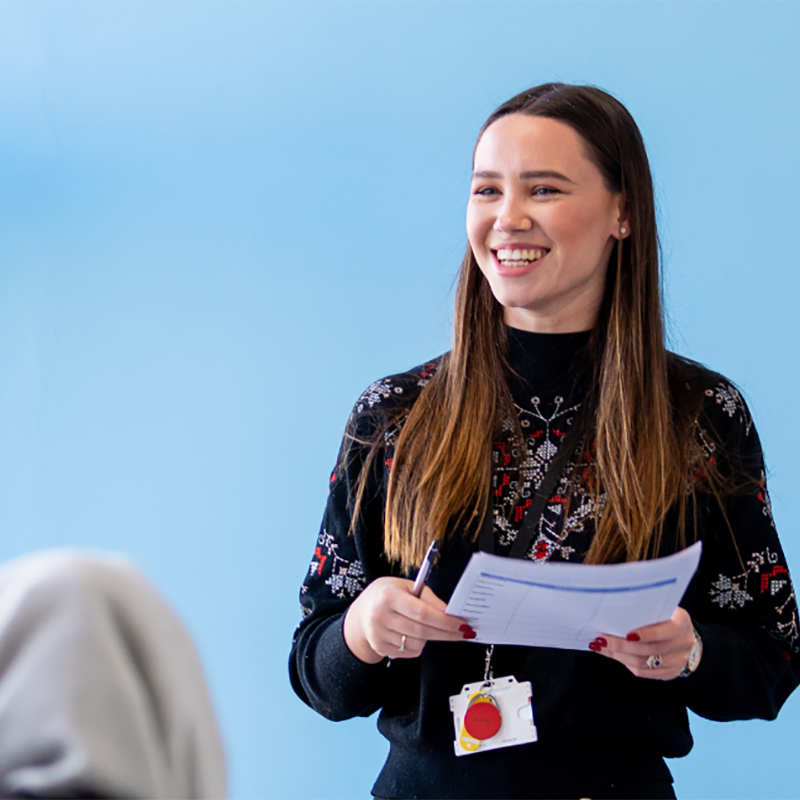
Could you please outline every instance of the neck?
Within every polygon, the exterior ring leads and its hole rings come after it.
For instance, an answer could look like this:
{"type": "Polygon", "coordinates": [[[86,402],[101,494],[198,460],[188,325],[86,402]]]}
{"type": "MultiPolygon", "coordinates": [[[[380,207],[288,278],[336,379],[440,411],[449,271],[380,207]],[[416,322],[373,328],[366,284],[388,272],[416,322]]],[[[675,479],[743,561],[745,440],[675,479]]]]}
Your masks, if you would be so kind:
{"type": "Polygon", "coordinates": [[[512,371],[510,386],[513,395],[525,397],[531,393],[542,393],[571,394],[576,379],[586,366],[587,346],[592,331],[567,332],[554,334],[507,327],[508,343],[508,362],[512,371]]]}
{"type": "Polygon", "coordinates": [[[538,333],[573,333],[591,330],[595,326],[599,312],[599,305],[593,304],[589,307],[576,307],[572,306],[542,313],[525,307],[504,307],[504,322],[510,327],[521,330],[538,333]]]}

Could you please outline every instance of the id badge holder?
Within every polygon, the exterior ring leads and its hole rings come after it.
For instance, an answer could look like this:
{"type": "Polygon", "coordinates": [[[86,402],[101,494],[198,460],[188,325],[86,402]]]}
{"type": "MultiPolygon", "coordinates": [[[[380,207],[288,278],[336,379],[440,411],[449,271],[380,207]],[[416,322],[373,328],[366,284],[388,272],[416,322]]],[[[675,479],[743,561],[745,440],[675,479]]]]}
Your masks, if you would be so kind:
{"type": "Polygon", "coordinates": [[[519,683],[513,675],[494,679],[489,668],[493,647],[487,649],[486,672],[484,680],[464,685],[460,693],[450,697],[450,708],[453,715],[455,737],[454,746],[456,757],[507,747],[536,742],[538,737],[533,717],[531,682],[519,683]]]}

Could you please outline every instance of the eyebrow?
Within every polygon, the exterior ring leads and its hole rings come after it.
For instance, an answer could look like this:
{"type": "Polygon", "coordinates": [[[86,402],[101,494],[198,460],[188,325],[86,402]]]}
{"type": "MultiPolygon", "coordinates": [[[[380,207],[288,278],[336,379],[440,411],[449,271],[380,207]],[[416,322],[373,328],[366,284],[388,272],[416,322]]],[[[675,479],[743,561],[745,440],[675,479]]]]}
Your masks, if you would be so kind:
{"type": "MultiPolygon", "coordinates": [[[[523,180],[548,178],[560,180],[570,183],[576,183],[564,175],[556,171],[548,170],[540,170],[536,171],[529,171],[520,173],[519,177],[523,180]]],[[[472,179],[500,179],[503,177],[501,173],[490,171],[477,171],[472,173],[472,179]]]]}

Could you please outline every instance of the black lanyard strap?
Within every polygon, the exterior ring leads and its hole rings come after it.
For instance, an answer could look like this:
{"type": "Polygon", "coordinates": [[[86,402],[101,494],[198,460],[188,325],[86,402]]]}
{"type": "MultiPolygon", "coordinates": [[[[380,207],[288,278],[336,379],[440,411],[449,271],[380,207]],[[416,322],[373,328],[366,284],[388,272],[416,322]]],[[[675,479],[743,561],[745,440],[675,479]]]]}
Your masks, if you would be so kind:
{"type": "MultiPolygon", "coordinates": [[[[536,534],[536,528],[543,511],[565,470],[581,436],[580,414],[578,415],[564,438],[543,479],[535,490],[532,502],[525,514],[516,538],[509,553],[510,557],[525,558],[536,534]]],[[[491,553],[495,552],[494,518],[493,508],[489,507],[485,516],[478,538],[479,550],[491,553]]]]}

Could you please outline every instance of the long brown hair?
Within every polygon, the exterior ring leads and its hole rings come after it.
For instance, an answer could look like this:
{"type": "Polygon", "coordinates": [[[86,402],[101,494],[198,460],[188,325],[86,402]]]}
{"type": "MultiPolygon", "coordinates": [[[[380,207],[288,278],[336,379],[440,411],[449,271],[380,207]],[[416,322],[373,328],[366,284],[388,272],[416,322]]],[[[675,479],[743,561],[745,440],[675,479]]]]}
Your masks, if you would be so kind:
{"type": "MultiPolygon", "coordinates": [[[[478,136],[501,117],[517,113],[554,119],[569,125],[584,139],[588,155],[602,174],[607,189],[626,198],[630,216],[630,238],[616,243],[610,257],[604,300],[588,345],[593,373],[590,394],[584,404],[585,445],[592,441],[592,491],[606,499],[586,561],[591,563],[648,558],[659,551],[666,514],[675,503],[679,507],[680,535],[682,539],[689,478],[697,458],[688,403],[675,403],[670,388],[662,306],[657,229],[651,173],[641,133],[625,106],[604,91],[593,87],[550,83],[522,92],[491,113],[478,136]]],[[[385,553],[406,570],[420,562],[430,541],[463,531],[490,512],[491,444],[504,419],[517,420],[509,388],[503,308],[494,297],[469,246],[460,269],[456,295],[453,346],[405,419],[396,447],[389,480],[385,512],[385,553]]],[[[356,501],[357,512],[363,490],[363,482],[356,501]]]]}

